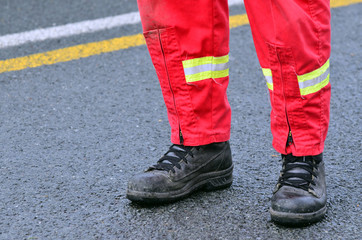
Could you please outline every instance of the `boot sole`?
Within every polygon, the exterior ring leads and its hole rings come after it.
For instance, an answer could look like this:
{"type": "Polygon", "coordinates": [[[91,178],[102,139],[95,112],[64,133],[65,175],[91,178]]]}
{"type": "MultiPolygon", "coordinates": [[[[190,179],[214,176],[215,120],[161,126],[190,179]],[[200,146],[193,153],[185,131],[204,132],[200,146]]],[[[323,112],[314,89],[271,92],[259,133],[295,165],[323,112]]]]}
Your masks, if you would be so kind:
{"type": "Polygon", "coordinates": [[[306,225],[320,221],[324,216],[328,207],[325,206],[319,210],[315,212],[309,213],[294,213],[282,212],[276,211],[271,208],[270,207],[269,211],[271,215],[271,219],[277,223],[282,225],[293,226],[302,225],[306,225]]]}
{"type": "Polygon", "coordinates": [[[130,200],[134,202],[146,204],[159,204],[173,202],[177,201],[184,198],[197,191],[201,190],[208,191],[212,191],[227,188],[231,186],[233,178],[232,177],[233,165],[225,170],[220,171],[201,174],[197,177],[193,179],[182,188],[178,190],[170,192],[163,193],[151,192],[144,192],[128,190],[126,196],[130,200]]]}

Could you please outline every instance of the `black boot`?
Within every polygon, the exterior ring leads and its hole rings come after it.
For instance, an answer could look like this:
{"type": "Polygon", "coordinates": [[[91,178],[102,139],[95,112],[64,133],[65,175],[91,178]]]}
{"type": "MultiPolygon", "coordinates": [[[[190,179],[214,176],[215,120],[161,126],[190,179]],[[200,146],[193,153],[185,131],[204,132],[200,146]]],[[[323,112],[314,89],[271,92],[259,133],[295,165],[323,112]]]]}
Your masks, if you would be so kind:
{"type": "Polygon", "coordinates": [[[323,217],[326,212],[326,189],[324,165],[322,158],[322,154],[316,156],[296,157],[289,155],[282,155],[283,167],[271,201],[271,205],[270,212],[272,220],[278,223],[286,225],[304,225],[318,221],[323,218],[323,217]]]}
{"type": "Polygon", "coordinates": [[[232,175],[233,167],[229,142],[223,142],[221,143],[215,143],[203,146],[193,147],[178,145],[172,145],[169,150],[158,162],[143,173],[137,175],[129,180],[127,194],[127,198],[133,201],[143,203],[162,203],[175,201],[185,197],[199,189],[214,190],[229,187],[232,183],[232,175]]]}

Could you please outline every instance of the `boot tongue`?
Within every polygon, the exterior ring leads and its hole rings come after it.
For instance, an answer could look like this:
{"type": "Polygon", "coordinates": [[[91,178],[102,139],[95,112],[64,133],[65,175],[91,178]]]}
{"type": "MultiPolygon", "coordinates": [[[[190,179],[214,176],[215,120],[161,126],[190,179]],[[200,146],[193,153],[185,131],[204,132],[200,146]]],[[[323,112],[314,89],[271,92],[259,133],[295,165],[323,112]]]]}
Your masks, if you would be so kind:
{"type": "MultiPolygon", "coordinates": [[[[177,151],[186,152],[186,150],[180,146],[176,145],[175,145],[171,148],[177,151]]],[[[165,156],[176,157],[178,157],[175,153],[174,151],[172,151],[168,152],[165,156]]],[[[167,163],[172,164],[171,162],[166,159],[162,161],[164,162],[162,163],[167,163]]]]}
{"type": "MultiPolygon", "coordinates": [[[[171,148],[176,150],[178,151],[185,152],[186,152],[186,150],[180,146],[176,145],[175,145],[171,148]]],[[[178,156],[174,153],[176,152],[171,151],[173,152],[169,152],[166,156],[171,156],[176,157],[178,156]]]]}
{"type": "MultiPolygon", "coordinates": [[[[292,163],[289,163],[294,165],[294,168],[293,168],[287,172],[292,173],[296,173],[307,174],[309,175],[310,173],[301,167],[297,167],[296,165],[304,166],[309,167],[311,166],[305,162],[296,162],[292,163]]],[[[302,178],[296,177],[291,177],[287,180],[303,180],[302,178]]]]}
{"type": "Polygon", "coordinates": [[[166,171],[172,170],[174,166],[177,166],[181,159],[185,158],[184,157],[187,153],[188,147],[180,145],[175,145],[175,144],[170,147],[170,148],[168,152],[162,157],[159,160],[156,164],[150,167],[146,170],[144,171],[161,170],[168,170],[166,171]]]}

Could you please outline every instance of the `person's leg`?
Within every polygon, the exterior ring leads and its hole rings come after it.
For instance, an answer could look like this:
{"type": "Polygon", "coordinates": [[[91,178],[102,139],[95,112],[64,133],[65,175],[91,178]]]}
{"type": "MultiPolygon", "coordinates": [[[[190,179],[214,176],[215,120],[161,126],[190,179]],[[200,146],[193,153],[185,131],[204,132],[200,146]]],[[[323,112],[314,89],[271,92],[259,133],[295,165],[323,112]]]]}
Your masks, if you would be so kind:
{"type": "Polygon", "coordinates": [[[331,87],[329,81],[330,29],[330,17],[329,0],[306,1],[290,0],[247,0],[245,4],[251,27],[257,54],[269,89],[272,108],[271,115],[271,128],[273,136],[273,147],[282,154],[283,162],[283,169],[272,199],[271,215],[273,220],[282,223],[306,223],[316,221],[323,217],[326,210],[326,197],[324,173],[324,165],[322,161],[322,155],[329,122],[329,107],[331,87]]]}
{"type": "Polygon", "coordinates": [[[149,0],[138,0],[144,34],[151,57],[158,76],[168,113],[169,122],[171,126],[171,141],[175,144],[182,144],[188,146],[194,146],[203,145],[215,142],[229,141],[230,133],[230,125],[231,113],[229,104],[226,97],[226,90],[229,78],[228,69],[229,38],[228,15],[228,9],[227,0],[221,0],[217,1],[209,0],[191,1],[193,0],[177,1],[149,0]]]}
{"type": "Polygon", "coordinates": [[[229,143],[230,131],[231,111],[226,95],[229,78],[228,57],[229,47],[228,5],[226,0],[173,1],[155,0],[138,0],[139,7],[145,38],[150,55],[158,76],[161,88],[167,109],[168,117],[171,128],[171,140],[173,144],[168,152],[158,162],[144,173],[137,175],[130,180],[128,186],[127,197],[133,201],[148,202],[163,202],[177,200],[200,188],[215,189],[230,186],[232,179],[232,164],[229,143]]]}

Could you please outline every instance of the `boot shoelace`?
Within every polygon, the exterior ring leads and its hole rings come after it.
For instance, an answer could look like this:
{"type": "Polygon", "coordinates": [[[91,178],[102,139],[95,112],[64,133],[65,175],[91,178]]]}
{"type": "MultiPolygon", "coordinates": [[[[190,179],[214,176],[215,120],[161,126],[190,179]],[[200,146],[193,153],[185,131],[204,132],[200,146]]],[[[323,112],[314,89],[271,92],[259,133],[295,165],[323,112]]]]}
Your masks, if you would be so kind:
{"type": "Polygon", "coordinates": [[[192,157],[194,156],[191,150],[194,147],[179,145],[173,144],[169,149],[164,155],[164,156],[159,159],[157,163],[148,169],[148,171],[155,170],[161,170],[170,171],[170,170],[174,173],[176,172],[175,171],[174,167],[181,168],[180,162],[183,160],[186,164],[188,162],[186,158],[188,154],[192,157]]]}
{"type": "Polygon", "coordinates": [[[311,157],[295,157],[291,155],[286,155],[288,156],[283,156],[283,167],[278,181],[277,188],[278,189],[285,185],[303,189],[304,191],[314,190],[312,186],[315,186],[314,178],[316,177],[316,170],[318,166],[315,160],[311,157]]]}

